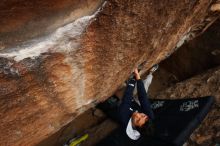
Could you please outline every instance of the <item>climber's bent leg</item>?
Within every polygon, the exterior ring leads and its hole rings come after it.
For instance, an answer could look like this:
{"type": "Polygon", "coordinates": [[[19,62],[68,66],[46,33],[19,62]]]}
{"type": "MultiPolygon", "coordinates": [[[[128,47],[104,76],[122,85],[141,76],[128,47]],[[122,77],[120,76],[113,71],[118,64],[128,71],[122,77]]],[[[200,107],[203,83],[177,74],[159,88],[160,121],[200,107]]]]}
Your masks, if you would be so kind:
{"type": "Polygon", "coordinates": [[[148,74],[150,75],[147,75],[146,79],[143,80],[144,86],[147,93],[149,88],[149,87],[152,81],[153,77],[152,73],[148,74]]]}
{"type": "MultiPolygon", "coordinates": [[[[153,75],[152,75],[159,67],[159,65],[158,64],[154,65],[150,70],[149,73],[146,78],[146,79],[143,80],[144,86],[147,93],[148,91],[148,89],[152,81],[153,77],[153,75]]],[[[135,96],[137,93],[137,86],[135,86],[134,93],[135,96]]]]}

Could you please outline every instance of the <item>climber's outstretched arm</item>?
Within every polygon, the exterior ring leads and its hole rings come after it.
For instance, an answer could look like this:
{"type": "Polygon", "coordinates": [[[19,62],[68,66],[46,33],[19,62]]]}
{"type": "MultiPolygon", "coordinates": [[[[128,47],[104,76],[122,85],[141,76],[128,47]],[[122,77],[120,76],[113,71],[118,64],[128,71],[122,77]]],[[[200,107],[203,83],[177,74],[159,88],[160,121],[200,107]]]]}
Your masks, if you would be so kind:
{"type": "Polygon", "coordinates": [[[143,108],[144,113],[148,115],[150,118],[150,119],[154,119],[154,114],[151,108],[151,104],[148,98],[148,94],[147,94],[142,80],[140,78],[137,82],[137,88],[138,96],[141,106],[142,110],[143,108]]]}
{"type": "Polygon", "coordinates": [[[143,82],[140,77],[138,70],[139,69],[135,69],[135,71],[134,71],[137,82],[137,90],[138,96],[141,106],[142,110],[143,108],[144,113],[148,115],[151,118],[149,119],[154,119],[154,114],[151,108],[151,105],[149,100],[148,97],[147,93],[144,86],[143,82]]]}
{"type": "Polygon", "coordinates": [[[119,107],[119,113],[121,121],[123,126],[127,126],[127,122],[129,121],[132,111],[130,109],[133,97],[133,91],[135,87],[136,80],[132,79],[128,82],[128,84],[123,97],[122,100],[122,102],[119,107]]]}

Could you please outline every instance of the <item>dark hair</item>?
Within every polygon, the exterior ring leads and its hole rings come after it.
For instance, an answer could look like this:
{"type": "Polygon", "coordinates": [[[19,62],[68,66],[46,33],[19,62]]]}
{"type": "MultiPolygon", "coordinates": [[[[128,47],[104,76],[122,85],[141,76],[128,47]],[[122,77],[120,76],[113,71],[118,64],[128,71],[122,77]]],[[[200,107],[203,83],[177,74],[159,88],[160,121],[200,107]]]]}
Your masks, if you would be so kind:
{"type": "Polygon", "coordinates": [[[148,120],[142,127],[136,127],[137,131],[139,131],[142,136],[153,136],[155,132],[154,124],[153,124],[152,120],[148,120]]]}

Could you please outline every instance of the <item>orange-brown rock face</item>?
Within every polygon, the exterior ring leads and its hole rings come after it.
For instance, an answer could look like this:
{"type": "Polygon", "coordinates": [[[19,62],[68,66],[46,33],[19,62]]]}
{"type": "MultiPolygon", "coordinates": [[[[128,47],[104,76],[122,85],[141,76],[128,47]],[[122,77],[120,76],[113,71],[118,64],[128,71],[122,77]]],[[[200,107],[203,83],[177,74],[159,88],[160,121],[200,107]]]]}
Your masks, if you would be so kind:
{"type": "Polygon", "coordinates": [[[68,123],[94,102],[104,99],[112,94],[126,79],[132,71],[134,67],[147,59],[146,70],[154,64],[159,62],[175,50],[175,46],[180,46],[192,26],[201,22],[207,14],[211,0],[187,0],[181,1],[167,0],[162,3],[157,0],[131,1],[116,0],[106,1],[89,1],[91,0],[77,1],[60,0],[52,1],[46,0],[37,2],[33,1],[23,1],[18,3],[16,0],[5,1],[0,5],[2,18],[0,30],[1,45],[0,58],[0,130],[0,141],[1,145],[34,145],[55,132],[68,123]]]}

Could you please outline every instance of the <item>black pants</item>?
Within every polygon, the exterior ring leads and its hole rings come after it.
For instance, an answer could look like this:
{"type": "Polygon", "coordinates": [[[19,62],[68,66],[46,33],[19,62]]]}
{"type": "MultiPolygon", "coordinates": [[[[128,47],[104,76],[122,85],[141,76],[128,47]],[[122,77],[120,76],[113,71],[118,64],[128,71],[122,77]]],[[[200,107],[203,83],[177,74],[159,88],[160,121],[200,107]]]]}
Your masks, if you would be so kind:
{"type": "Polygon", "coordinates": [[[98,104],[97,107],[98,108],[102,110],[109,118],[118,123],[119,123],[119,121],[118,108],[120,103],[120,99],[116,96],[115,95],[109,98],[105,101],[101,103],[98,104]]]}

